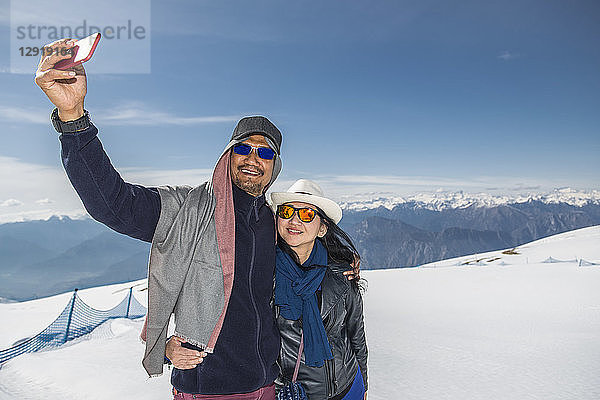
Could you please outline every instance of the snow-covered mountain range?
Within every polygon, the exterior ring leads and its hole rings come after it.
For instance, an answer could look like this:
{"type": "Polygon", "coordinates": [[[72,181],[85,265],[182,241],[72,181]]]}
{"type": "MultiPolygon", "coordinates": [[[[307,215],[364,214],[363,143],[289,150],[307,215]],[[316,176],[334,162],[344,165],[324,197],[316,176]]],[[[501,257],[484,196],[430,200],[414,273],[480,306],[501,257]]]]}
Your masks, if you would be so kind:
{"type": "Polygon", "coordinates": [[[600,190],[579,190],[568,188],[560,188],[548,193],[536,193],[505,195],[494,195],[487,193],[473,193],[440,191],[431,193],[421,193],[409,196],[396,196],[391,194],[373,193],[358,194],[341,198],[340,204],[342,209],[352,211],[363,211],[383,207],[391,211],[396,206],[409,204],[415,208],[439,211],[449,209],[461,209],[471,207],[494,207],[511,204],[519,204],[537,201],[546,204],[565,204],[580,207],[590,204],[600,204],[600,190]]]}
{"type": "MultiPolygon", "coordinates": [[[[498,196],[440,192],[403,198],[390,196],[367,195],[344,202],[344,215],[340,225],[352,238],[361,256],[363,269],[395,268],[420,265],[442,259],[512,247],[555,234],[589,226],[600,225],[600,190],[580,191],[569,189],[559,189],[551,193],[523,196],[498,196]]],[[[149,245],[114,232],[89,218],[77,219],[53,217],[47,220],[0,224],[0,296],[9,299],[24,300],[52,295],[75,287],[82,288],[126,281],[146,276],[149,245]]]]}

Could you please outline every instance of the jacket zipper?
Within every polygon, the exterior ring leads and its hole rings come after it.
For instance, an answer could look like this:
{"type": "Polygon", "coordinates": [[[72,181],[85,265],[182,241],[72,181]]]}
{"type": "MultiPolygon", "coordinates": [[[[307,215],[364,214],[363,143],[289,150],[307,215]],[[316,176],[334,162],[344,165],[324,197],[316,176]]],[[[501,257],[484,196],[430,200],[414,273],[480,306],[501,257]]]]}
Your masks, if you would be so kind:
{"type": "MultiPolygon", "coordinates": [[[[330,360],[325,360],[324,368],[325,368],[326,381],[327,393],[328,397],[332,397],[337,392],[338,388],[338,384],[335,371],[335,359],[330,360]]],[[[328,319],[327,323],[326,332],[334,322],[336,317],[335,312],[337,305],[338,299],[333,305],[322,317],[324,319],[328,319]]],[[[334,351],[332,347],[332,352],[334,351]]]]}
{"type": "Polygon", "coordinates": [[[255,261],[256,243],[256,237],[255,232],[250,223],[251,217],[253,213],[256,215],[256,220],[258,220],[258,213],[256,209],[257,198],[255,198],[252,204],[252,208],[248,216],[247,222],[249,228],[252,233],[252,247],[251,260],[249,272],[249,290],[257,325],[256,346],[257,355],[261,366],[262,374],[262,382],[264,383],[266,379],[266,372],[264,362],[261,355],[260,348],[260,333],[261,329],[260,318],[257,306],[255,300],[253,292],[252,279],[255,261]]]}

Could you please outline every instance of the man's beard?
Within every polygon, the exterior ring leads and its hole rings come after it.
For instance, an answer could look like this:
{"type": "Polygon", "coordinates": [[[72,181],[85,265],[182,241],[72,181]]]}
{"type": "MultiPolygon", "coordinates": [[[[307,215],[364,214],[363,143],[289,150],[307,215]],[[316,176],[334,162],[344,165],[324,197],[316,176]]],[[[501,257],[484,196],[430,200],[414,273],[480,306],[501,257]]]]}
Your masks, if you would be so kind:
{"type": "Polygon", "coordinates": [[[263,188],[261,184],[257,182],[245,181],[245,182],[234,179],[234,184],[246,192],[254,196],[259,196],[261,195],[264,188],[263,188]]]}
{"type": "MultiPolygon", "coordinates": [[[[245,177],[241,170],[246,167],[240,166],[237,174],[232,174],[232,180],[235,185],[246,192],[252,195],[256,196],[260,196],[264,189],[262,182],[255,181],[248,177],[245,177]]],[[[257,178],[261,178],[264,174],[263,170],[259,170],[260,175],[257,176],[257,178]]]]}

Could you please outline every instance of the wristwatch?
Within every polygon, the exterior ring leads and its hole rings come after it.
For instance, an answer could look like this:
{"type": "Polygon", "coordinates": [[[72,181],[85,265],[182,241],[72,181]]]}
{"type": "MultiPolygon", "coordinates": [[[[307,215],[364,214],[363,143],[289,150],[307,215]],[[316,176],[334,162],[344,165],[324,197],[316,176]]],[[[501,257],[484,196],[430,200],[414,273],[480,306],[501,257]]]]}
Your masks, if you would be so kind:
{"type": "Polygon", "coordinates": [[[53,125],[55,129],[58,133],[73,133],[85,130],[89,127],[91,123],[88,110],[84,110],[84,115],[76,120],[70,121],[65,122],[60,119],[58,115],[58,110],[56,107],[51,114],[51,120],[53,125]]]}

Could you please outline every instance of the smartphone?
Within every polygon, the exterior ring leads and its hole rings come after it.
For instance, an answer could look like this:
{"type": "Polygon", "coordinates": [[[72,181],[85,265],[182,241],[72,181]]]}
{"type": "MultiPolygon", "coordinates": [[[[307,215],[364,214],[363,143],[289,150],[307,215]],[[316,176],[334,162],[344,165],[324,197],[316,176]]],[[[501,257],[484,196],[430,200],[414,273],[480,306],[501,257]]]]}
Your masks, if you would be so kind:
{"type": "Polygon", "coordinates": [[[102,35],[98,32],[77,41],[71,49],[73,53],[69,59],[64,59],[59,61],[54,65],[53,69],[65,70],[81,64],[89,60],[92,56],[96,48],[101,36],[102,35]]]}

